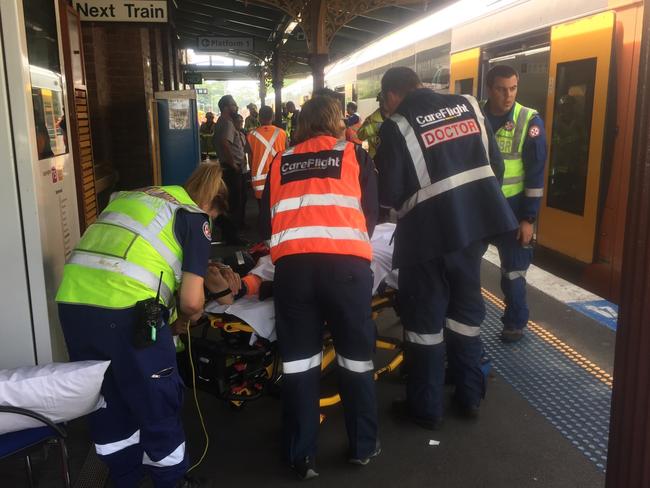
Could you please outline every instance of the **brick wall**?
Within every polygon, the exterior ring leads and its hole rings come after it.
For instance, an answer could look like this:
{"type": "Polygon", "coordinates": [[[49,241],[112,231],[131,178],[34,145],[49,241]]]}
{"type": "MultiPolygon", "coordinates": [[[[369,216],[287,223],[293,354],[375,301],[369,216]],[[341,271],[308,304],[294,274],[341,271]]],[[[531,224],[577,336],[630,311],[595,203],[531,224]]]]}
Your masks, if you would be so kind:
{"type": "MultiPolygon", "coordinates": [[[[168,37],[169,29],[165,27],[143,27],[125,24],[97,24],[83,23],[83,30],[87,79],[93,142],[95,149],[96,164],[105,164],[118,173],[117,189],[130,189],[150,185],[153,181],[151,154],[151,138],[150,113],[154,92],[164,88],[165,72],[163,36],[168,37]]],[[[173,60],[167,64],[172,67],[176,64],[173,60]]]]}

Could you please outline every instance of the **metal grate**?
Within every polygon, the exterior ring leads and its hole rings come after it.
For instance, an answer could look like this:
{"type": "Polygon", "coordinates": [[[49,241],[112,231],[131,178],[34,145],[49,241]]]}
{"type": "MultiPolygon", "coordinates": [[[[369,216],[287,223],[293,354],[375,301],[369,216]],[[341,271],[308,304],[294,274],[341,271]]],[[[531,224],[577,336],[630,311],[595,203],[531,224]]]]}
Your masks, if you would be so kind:
{"type": "Polygon", "coordinates": [[[540,327],[532,323],[521,342],[513,344],[503,344],[499,337],[502,327],[501,321],[502,309],[488,296],[486,301],[487,315],[482,327],[482,336],[488,356],[492,359],[496,371],[509,383],[539,412],[546,418],[579,450],[601,470],[605,471],[607,452],[611,395],[611,387],[585,367],[571,359],[564,348],[558,347],[530,328],[540,327]]]}
{"type": "Polygon", "coordinates": [[[108,476],[108,470],[104,463],[97,456],[93,446],[91,445],[85,459],[78,477],[74,485],[74,488],[104,488],[107,482],[108,476]]]}

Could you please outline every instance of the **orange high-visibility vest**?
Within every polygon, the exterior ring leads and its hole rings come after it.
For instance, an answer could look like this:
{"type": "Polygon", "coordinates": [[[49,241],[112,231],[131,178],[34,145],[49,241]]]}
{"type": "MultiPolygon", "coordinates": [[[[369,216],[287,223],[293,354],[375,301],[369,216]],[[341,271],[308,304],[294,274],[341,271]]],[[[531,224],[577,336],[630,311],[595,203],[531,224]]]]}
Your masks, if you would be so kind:
{"type": "Polygon", "coordinates": [[[346,128],[345,132],[345,136],[346,140],[360,145],[362,144],[362,141],[359,139],[357,134],[361,126],[361,121],[357,122],[357,123],[350,126],[346,128]]]}
{"type": "Polygon", "coordinates": [[[286,147],[287,138],[286,134],[283,130],[272,125],[265,125],[250,131],[247,137],[252,152],[251,171],[251,183],[257,199],[261,198],[269,168],[271,162],[277,153],[284,151],[286,147]]]}
{"type": "Polygon", "coordinates": [[[317,136],[295,146],[274,158],[269,175],[272,234],[270,246],[271,257],[274,263],[283,256],[307,253],[317,253],[351,255],[371,260],[372,252],[364,215],[361,206],[361,189],[359,181],[360,170],[353,144],[327,136],[317,136]]]}

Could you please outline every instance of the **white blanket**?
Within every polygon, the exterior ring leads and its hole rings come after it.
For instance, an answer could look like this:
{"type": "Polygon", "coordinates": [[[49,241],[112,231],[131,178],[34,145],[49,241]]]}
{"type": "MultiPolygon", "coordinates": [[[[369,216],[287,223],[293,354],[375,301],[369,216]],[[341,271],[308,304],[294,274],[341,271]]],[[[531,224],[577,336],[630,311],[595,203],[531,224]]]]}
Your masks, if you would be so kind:
{"type": "MultiPolygon", "coordinates": [[[[275,330],[275,316],[273,300],[269,299],[261,301],[256,297],[243,297],[231,305],[220,305],[216,301],[210,302],[204,310],[209,313],[227,313],[237,317],[251,326],[255,331],[257,335],[274,342],[277,338],[275,330]]],[[[393,248],[391,240],[395,229],[395,224],[386,223],[376,226],[371,240],[373,255],[371,266],[374,276],[373,293],[375,293],[381,282],[385,279],[387,284],[393,288],[397,289],[397,270],[392,270],[392,254],[393,248]]],[[[274,266],[269,256],[265,256],[260,259],[255,267],[251,270],[251,274],[257,275],[265,281],[272,281],[274,276],[274,266]]],[[[257,339],[253,336],[251,340],[251,344],[257,339]]]]}

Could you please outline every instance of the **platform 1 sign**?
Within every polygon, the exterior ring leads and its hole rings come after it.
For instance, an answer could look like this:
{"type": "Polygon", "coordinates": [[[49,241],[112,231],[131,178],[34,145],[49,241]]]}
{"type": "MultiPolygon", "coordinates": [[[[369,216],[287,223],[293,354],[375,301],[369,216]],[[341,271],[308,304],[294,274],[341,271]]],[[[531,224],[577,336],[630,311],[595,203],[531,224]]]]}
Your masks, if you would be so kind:
{"type": "Polygon", "coordinates": [[[168,22],[167,0],[161,0],[142,1],[134,0],[84,0],[82,1],[74,1],[75,8],[79,14],[81,21],[116,22],[147,22],[164,23],[168,22]]]}
{"type": "Polygon", "coordinates": [[[197,44],[197,49],[200,51],[222,51],[235,50],[252,51],[254,48],[254,42],[253,38],[239,37],[198,37],[197,44]]]}

